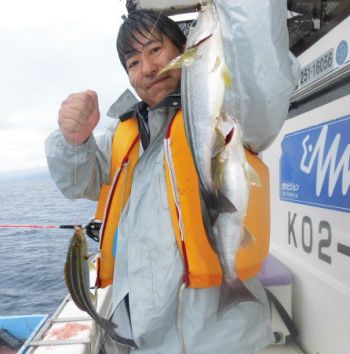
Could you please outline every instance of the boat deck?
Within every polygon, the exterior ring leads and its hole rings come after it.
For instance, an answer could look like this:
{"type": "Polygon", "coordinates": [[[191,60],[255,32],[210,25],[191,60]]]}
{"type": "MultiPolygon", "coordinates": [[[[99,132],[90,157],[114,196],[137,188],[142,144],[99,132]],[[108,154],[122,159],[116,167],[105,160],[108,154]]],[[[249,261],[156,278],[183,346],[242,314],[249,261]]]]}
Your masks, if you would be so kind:
{"type": "MultiPolygon", "coordinates": [[[[97,345],[100,339],[99,333],[91,318],[84,312],[79,310],[68,295],[51,319],[47,320],[42,328],[31,342],[29,346],[28,354],[32,353],[39,354],[60,354],[64,353],[71,354],[97,354],[97,345]]],[[[305,354],[296,343],[292,342],[287,344],[273,345],[255,354],[305,354]]],[[[110,301],[106,301],[110,295],[110,289],[108,288],[99,293],[99,305],[110,301]]],[[[108,310],[101,308],[101,313],[108,310]]]]}
{"type": "MultiPolygon", "coordinates": [[[[97,354],[101,333],[98,326],[96,326],[90,316],[76,306],[68,294],[56,311],[52,318],[47,320],[35,337],[31,340],[27,354],[44,354],[48,353],[53,354],[60,354],[64,353],[71,354],[97,354]]],[[[272,307],[272,324],[274,329],[281,333],[283,340],[278,344],[273,345],[255,354],[306,354],[300,349],[297,344],[291,341],[285,341],[289,332],[285,327],[274,307],[272,307]]],[[[111,287],[97,290],[97,311],[102,317],[106,317],[109,312],[109,307],[111,303],[111,287]]],[[[286,300],[291,291],[290,285],[285,286],[275,287],[274,292],[279,291],[286,300]]],[[[90,270],[90,274],[91,288],[93,288],[93,282],[96,277],[95,270],[90,270]]],[[[290,312],[288,301],[284,305],[290,312]]]]}
{"type": "MultiPolygon", "coordinates": [[[[79,309],[74,303],[68,294],[60,305],[51,319],[48,319],[41,329],[29,344],[29,348],[26,354],[34,353],[39,354],[49,353],[52,354],[60,354],[64,353],[71,354],[93,354],[97,353],[98,344],[100,339],[100,332],[98,327],[87,313],[79,309]]],[[[104,318],[109,311],[110,297],[110,287],[97,290],[97,311],[104,318]]],[[[94,274],[90,274],[90,280],[95,278],[94,274]]]]}
{"type": "Polygon", "coordinates": [[[255,354],[305,354],[305,351],[302,350],[295,342],[285,345],[277,345],[271,346],[255,354]]]}

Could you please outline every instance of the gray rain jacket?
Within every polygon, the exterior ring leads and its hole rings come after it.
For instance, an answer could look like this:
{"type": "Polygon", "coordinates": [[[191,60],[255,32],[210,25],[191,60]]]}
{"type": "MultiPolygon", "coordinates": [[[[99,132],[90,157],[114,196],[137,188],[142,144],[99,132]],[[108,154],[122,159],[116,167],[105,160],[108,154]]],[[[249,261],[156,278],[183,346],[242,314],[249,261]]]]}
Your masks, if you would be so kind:
{"type": "MultiPolygon", "coordinates": [[[[140,158],[134,170],[131,194],[119,222],[113,289],[112,319],[118,324],[118,330],[121,335],[134,338],[140,349],[134,352],[145,354],[177,354],[181,352],[181,334],[188,354],[253,354],[273,341],[270,319],[270,311],[263,288],[256,277],[246,282],[247,286],[262,303],[241,303],[228,310],[219,322],[216,317],[219,288],[197,289],[184,289],[182,331],[178,331],[179,288],[182,282],[183,267],[172,226],[166,192],[164,169],[164,149],[163,142],[168,121],[176,113],[173,108],[165,106],[148,111],[149,139],[148,149],[140,151],[140,158]]],[[[234,30],[227,32],[225,40],[230,41],[234,55],[228,67],[234,74],[235,90],[227,93],[226,106],[233,101],[235,112],[243,128],[245,143],[253,150],[258,152],[267,147],[278,133],[287,115],[290,94],[298,81],[298,66],[294,57],[288,54],[288,37],[286,25],[286,10],[285,1],[270,0],[262,1],[253,0],[229,2],[231,8],[224,10],[225,0],[216,0],[225,22],[225,15],[230,11],[230,18],[235,18],[234,30]],[[232,34],[237,37],[232,45],[232,34]]],[[[46,141],[46,154],[51,176],[64,195],[69,198],[87,198],[97,201],[101,185],[109,182],[109,174],[112,138],[118,121],[100,137],[91,136],[85,144],[74,146],[67,143],[60,131],[53,132],[46,141]]],[[[118,353],[117,346],[106,339],[106,353],[118,353]]]]}
{"type": "MultiPolygon", "coordinates": [[[[165,182],[164,159],[164,146],[163,142],[168,122],[175,113],[173,108],[164,107],[149,111],[150,145],[142,152],[134,171],[131,194],[119,222],[113,288],[113,301],[111,315],[118,327],[118,333],[124,337],[134,338],[140,349],[134,352],[145,354],[181,354],[181,342],[178,323],[179,291],[183,277],[183,264],[177,245],[171,222],[165,182]],[[125,296],[128,294],[129,312],[126,308],[125,296]]],[[[227,311],[219,322],[216,316],[220,288],[196,289],[184,289],[182,332],[187,353],[195,354],[228,353],[252,354],[274,341],[270,324],[270,309],[265,296],[264,289],[256,277],[246,282],[247,286],[262,303],[242,303],[227,311]]],[[[50,135],[46,143],[46,153],[52,176],[64,194],[70,198],[84,198],[97,199],[100,182],[108,179],[108,158],[111,152],[111,142],[114,128],[96,140],[93,136],[85,144],[74,147],[65,142],[63,135],[59,130],[50,135]],[[71,179],[71,183],[67,183],[67,179],[71,179]]],[[[105,348],[108,353],[118,353],[116,345],[108,339],[105,348]]],[[[120,353],[128,352],[120,349],[120,353]]]]}

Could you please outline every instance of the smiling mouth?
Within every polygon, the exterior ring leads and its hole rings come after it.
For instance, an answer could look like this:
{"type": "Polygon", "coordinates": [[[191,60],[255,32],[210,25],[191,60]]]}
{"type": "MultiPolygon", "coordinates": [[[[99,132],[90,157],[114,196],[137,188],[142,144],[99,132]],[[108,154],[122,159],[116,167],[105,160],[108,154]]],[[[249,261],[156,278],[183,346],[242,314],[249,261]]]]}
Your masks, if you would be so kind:
{"type": "Polygon", "coordinates": [[[161,82],[167,79],[168,77],[169,76],[164,76],[166,77],[159,78],[153,81],[149,84],[148,89],[152,88],[152,87],[161,82]]]}

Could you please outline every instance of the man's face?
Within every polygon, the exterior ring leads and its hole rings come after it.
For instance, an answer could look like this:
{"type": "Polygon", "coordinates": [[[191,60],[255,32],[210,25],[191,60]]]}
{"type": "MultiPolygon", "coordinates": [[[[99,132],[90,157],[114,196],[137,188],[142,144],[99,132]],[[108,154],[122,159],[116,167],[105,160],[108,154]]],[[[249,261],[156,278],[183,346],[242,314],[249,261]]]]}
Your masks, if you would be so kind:
{"type": "Polygon", "coordinates": [[[182,52],[171,42],[167,36],[161,36],[157,34],[157,36],[148,35],[142,36],[136,33],[136,37],[140,43],[136,42],[134,46],[135,51],[126,57],[126,65],[130,82],[137,93],[143,101],[152,107],[160,102],[172,92],[179,87],[181,78],[181,69],[176,69],[168,71],[157,76],[159,70],[182,52]]]}

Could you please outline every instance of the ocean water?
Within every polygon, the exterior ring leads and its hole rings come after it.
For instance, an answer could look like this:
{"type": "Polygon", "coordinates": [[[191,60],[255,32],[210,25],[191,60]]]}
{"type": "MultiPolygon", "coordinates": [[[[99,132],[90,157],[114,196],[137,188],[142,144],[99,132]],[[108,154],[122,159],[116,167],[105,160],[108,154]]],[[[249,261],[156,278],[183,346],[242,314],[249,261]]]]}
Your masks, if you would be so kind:
{"type": "MultiPolygon", "coordinates": [[[[64,265],[70,239],[73,234],[73,230],[68,229],[28,229],[0,228],[0,315],[30,314],[38,313],[51,315],[68,292],[64,280],[64,265]]],[[[0,180],[0,224],[37,224],[42,225],[87,224],[95,212],[96,202],[81,200],[72,201],[65,198],[56,187],[48,174],[39,174],[28,177],[19,177],[0,180]]],[[[97,250],[97,242],[88,239],[90,253],[97,250]]]]}

